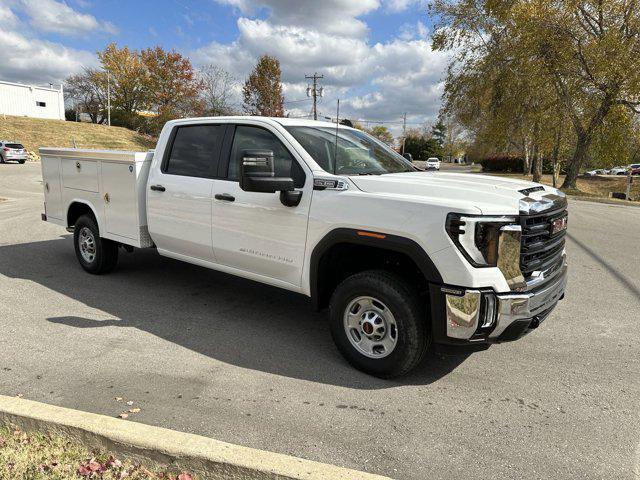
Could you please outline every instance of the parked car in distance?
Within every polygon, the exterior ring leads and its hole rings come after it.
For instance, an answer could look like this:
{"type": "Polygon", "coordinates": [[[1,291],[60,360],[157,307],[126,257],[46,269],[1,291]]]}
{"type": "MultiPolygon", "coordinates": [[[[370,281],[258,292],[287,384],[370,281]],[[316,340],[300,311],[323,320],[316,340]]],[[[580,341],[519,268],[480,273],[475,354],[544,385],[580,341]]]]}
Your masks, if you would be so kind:
{"type": "MultiPolygon", "coordinates": [[[[352,365],[368,373],[386,378],[401,375],[418,365],[432,344],[480,349],[492,344],[516,340],[539,326],[563,297],[567,279],[565,240],[568,214],[565,194],[554,188],[518,179],[448,172],[427,175],[385,144],[361,130],[331,123],[289,118],[241,117],[215,117],[172,120],[165,124],[154,151],[142,152],[41,148],[45,211],[41,218],[72,231],[76,255],[83,270],[96,275],[115,269],[120,249],[155,248],[162,255],[310,296],[315,309],[328,309],[329,329],[340,352],[352,365]]],[[[281,328],[267,317],[263,328],[281,328]]],[[[527,362],[515,352],[509,362],[527,362]]],[[[238,301],[242,301],[242,291],[236,291],[238,301]]],[[[96,288],[109,288],[109,281],[96,288]]],[[[169,311],[163,321],[172,321],[169,311]]]]}
{"type": "Polygon", "coordinates": [[[440,160],[435,157],[431,157],[427,159],[426,164],[426,169],[429,170],[435,169],[436,170],[440,170],[440,160]]]}
{"type": "Polygon", "coordinates": [[[626,175],[628,170],[628,167],[622,166],[617,166],[619,167],[615,167],[610,170],[609,174],[614,175],[626,175]]]}
{"type": "Polygon", "coordinates": [[[21,164],[23,164],[26,162],[28,155],[26,150],[22,144],[14,142],[8,141],[0,141],[0,163],[5,163],[8,161],[16,161],[21,164]]]}
{"type": "Polygon", "coordinates": [[[593,170],[585,172],[586,175],[591,176],[601,175],[605,175],[609,174],[609,170],[603,169],[597,169],[593,170]]]}
{"type": "Polygon", "coordinates": [[[631,175],[640,175],[640,164],[632,164],[628,166],[631,172],[631,175]]]}

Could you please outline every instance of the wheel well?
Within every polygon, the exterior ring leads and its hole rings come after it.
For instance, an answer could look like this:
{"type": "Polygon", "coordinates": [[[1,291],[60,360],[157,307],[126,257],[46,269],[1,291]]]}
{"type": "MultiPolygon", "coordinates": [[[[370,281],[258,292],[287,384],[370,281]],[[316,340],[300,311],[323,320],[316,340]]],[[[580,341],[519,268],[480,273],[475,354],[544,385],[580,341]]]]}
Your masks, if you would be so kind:
{"type": "Polygon", "coordinates": [[[79,202],[73,202],[69,207],[67,214],[67,227],[73,227],[80,216],[87,214],[91,216],[96,220],[95,214],[89,205],[79,202]]]}
{"type": "Polygon", "coordinates": [[[345,279],[354,274],[371,269],[390,271],[402,277],[422,294],[426,294],[428,290],[428,281],[418,264],[406,253],[374,246],[347,242],[341,242],[333,245],[325,251],[319,259],[315,271],[315,280],[312,294],[316,308],[321,309],[327,307],[331,296],[336,287],[345,279]]]}

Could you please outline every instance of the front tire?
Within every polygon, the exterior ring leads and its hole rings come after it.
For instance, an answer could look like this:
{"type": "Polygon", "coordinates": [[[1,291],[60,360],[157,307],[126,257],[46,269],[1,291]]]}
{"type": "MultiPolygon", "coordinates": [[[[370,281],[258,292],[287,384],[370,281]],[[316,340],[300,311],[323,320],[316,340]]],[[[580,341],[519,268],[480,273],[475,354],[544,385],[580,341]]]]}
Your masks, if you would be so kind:
{"type": "Polygon", "coordinates": [[[415,289],[402,278],[386,271],[370,270],[350,276],[335,289],[330,302],[329,313],[331,333],[338,349],[350,364],[364,372],[382,378],[390,378],[406,374],[420,363],[430,342],[430,337],[426,324],[426,317],[424,305],[415,289]]]}
{"type": "Polygon", "coordinates": [[[107,273],[113,270],[117,264],[118,256],[118,245],[114,242],[100,237],[98,228],[95,219],[89,215],[82,215],[76,222],[74,228],[74,242],[76,255],[80,264],[85,271],[92,274],[100,274],[107,273]]]}

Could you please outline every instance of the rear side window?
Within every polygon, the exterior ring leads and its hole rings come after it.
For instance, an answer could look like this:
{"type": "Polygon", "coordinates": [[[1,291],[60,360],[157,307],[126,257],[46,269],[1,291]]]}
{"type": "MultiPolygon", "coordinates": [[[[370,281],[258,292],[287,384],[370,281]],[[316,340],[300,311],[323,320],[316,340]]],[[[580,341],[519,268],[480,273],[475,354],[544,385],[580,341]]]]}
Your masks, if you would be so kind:
{"type": "Polygon", "coordinates": [[[17,149],[22,149],[24,148],[23,145],[14,143],[8,143],[4,145],[8,148],[17,149]]]}
{"type": "Polygon", "coordinates": [[[271,150],[274,154],[274,168],[276,177],[288,177],[294,179],[294,185],[297,189],[303,187],[305,182],[305,176],[304,171],[279,139],[271,132],[265,129],[257,127],[244,125],[236,127],[230,159],[228,174],[228,180],[238,180],[239,166],[242,156],[244,150],[271,150]]]}
{"type": "Polygon", "coordinates": [[[220,154],[220,150],[225,130],[225,125],[194,125],[177,127],[173,140],[170,153],[163,172],[174,175],[197,177],[214,177],[217,171],[220,154]]]}

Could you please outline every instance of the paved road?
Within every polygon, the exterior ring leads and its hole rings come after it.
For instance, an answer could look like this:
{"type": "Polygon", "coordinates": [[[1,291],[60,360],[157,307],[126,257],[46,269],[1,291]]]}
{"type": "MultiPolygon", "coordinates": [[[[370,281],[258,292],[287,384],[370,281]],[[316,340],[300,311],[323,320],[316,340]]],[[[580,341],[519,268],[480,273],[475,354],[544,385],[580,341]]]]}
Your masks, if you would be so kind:
{"type": "Polygon", "coordinates": [[[38,165],[0,165],[0,196],[11,200],[0,203],[0,393],[115,416],[125,408],[124,401],[131,400],[143,410],[129,419],[214,437],[222,440],[407,479],[510,478],[541,478],[630,479],[640,438],[640,253],[640,208],[576,202],[570,204],[570,239],[567,246],[572,274],[566,298],[539,330],[516,343],[500,345],[470,356],[430,357],[417,373],[398,381],[381,381],[349,368],[334,348],[322,314],[314,313],[304,297],[160,257],[151,250],[123,256],[117,272],[100,278],[83,273],[75,259],[71,240],[64,229],[39,221],[42,202],[38,165]]]}

